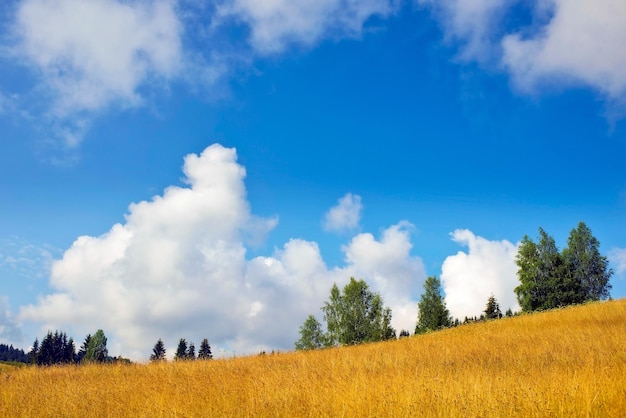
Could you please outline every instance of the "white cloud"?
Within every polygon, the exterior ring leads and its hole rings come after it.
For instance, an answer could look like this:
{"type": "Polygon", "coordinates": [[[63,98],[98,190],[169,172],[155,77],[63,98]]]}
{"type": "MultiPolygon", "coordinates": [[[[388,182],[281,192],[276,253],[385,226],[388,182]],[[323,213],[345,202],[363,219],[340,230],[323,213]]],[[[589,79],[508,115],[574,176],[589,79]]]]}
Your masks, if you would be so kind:
{"type": "Polygon", "coordinates": [[[594,88],[613,101],[620,103],[626,94],[626,73],[622,70],[626,64],[626,50],[622,41],[626,36],[626,3],[621,0],[600,0],[591,2],[586,0],[537,0],[525,3],[524,8],[529,10],[532,16],[528,23],[511,26],[509,17],[521,2],[517,0],[416,0],[421,4],[429,5],[442,22],[447,38],[461,41],[461,58],[471,60],[497,62],[510,74],[517,88],[525,92],[534,92],[542,87],[582,85],[594,88]]]}
{"type": "Polygon", "coordinates": [[[228,0],[218,8],[222,21],[232,17],[248,25],[251,33],[249,41],[254,49],[263,54],[277,53],[281,52],[291,44],[298,44],[309,46],[323,39],[336,35],[348,37],[357,37],[362,33],[364,23],[373,16],[387,17],[396,9],[396,2],[392,0],[267,0],[263,1],[249,0],[228,0]]]}
{"type": "Polygon", "coordinates": [[[609,252],[608,257],[611,263],[615,266],[615,270],[618,275],[623,275],[626,271],[626,248],[614,248],[609,252]]]}
{"type": "Polygon", "coordinates": [[[515,257],[517,253],[517,246],[508,241],[491,241],[475,235],[470,230],[456,230],[452,235],[452,240],[468,248],[468,252],[459,252],[455,255],[447,257],[442,266],[441,280],[445,295],[446,302],[452,316],[461,320],[466,316],[470,317],[479,316],[484,311],[487,300],[491,294],[495,296],[503,311],[509,308],[515,311],[519,307],[513,290],[518,284],[516,273],[515,257]]]}
{"type": "Polygon", "coordinates": [[[598,89],[610,97],[615,98],[622,96],[626,93],[626,48],[623,42],[626,37],[626,3],[621,0],[597,0],[593,2],[582,0],[553,0],[554,5],[553,16],[547,25],[530,36],[524,36],[519,33],[507,35],[502,42],[504,52],[503,63],[513,75],[516,82],[522,89],[532,89],[544,83],[571,83],[588,85],[598,89]]]}
{"type": "Polygon", "coordinates": [[[130,206],[124,223],[115,225],[100,237],[80,236],[60,259],[53,264],[50,283],[55,292],[40,299],[37,304],[22,307],[19,319],[41,323],[43,333],[48,329],[65,329],[78,339],[102,327],[110,338],[110,352],[146,361],[154,343],[161,337],[172,350],[180,337],[197,342],[208,337],[216,351],[251,353],[262,350],[292,348],[299,327],[309,313],[318,315],[334,281],[342,287],[351,276],[366,279],[374,291],[379,291],[394,311],[394,326],[412,329],[417,314],[416,303],[412,298],[423,283],[424,274],[421,260],[410,255],[411,243],[406,224],[402,223],[384,230],[379,241],[370,234],[359,234],[345,247],[346,267],[327,268],[316,243],[293,238],[271,256],[247,260],[244,241],[252,228],[257,237],[263,227],[266,234],[276,223],[275,219],[257,219],[251,214],[244,185],[245,169],[236,162],[236,151],[216,144],[209,147],[199,155],[191,154],[186,157],[183,169],[188,187],[170,187],[160,196],[130,206]]]}
{"type": "MultiPolygon", "coordinates": [[[[85,1],[63,0],[24,0],[19,4],[14,25],[15,44],[13,50],[14,56],[38,72],[44,91],[48,92],[53,102],[51,116],[62,121],[80,114],[97,112],[113,104],[129,107],[136,106],[143,101],[139,89],[147,83],[161,79],[168,80],[177,75],[181,68],[182,54],[180,37],[182,28],[174,10],[174,2],[166,0],[144,1],[97,0],[85,1]]],[[[76,134],[65,135],[66,145],[73,146],[79,142],[81,132],[79,128],[76,134]]]]}
{"type": "Polygon", "coordinates": [[[417,319],[417,300],[422,290],[425,277],[425,269],[421,258],[412,256],[410,252],[412,248],[409,231],[413,227],[407,222],[402,222],[383,231],[381,239],[377,241],[372,234],[364,233],[355,236],[348,245],[343,248],[351,275],[358,278],[364,278],[369,283],[373,290],[380,292],[386,304],[391,307],[393,314],[393,319],[392,323],[398,332],[402,329],[413,330],[417,319]]]}
{"type": "Polygon", "coordinates": [[[338,205],[331,208],[325,215],[324,228],[329,231],[335,231],[340,232],[346,230],[358,228],[361,217],[361,213],[363,208],[360,196],[347,193],[346,195],[338,200],[338,205]]]}

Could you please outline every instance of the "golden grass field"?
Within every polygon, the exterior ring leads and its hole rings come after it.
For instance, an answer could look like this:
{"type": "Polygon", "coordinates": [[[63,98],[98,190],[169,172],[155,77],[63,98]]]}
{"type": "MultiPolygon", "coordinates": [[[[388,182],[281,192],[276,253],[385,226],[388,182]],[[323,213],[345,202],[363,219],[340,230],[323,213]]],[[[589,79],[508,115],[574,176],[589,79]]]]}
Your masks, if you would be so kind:
{"type": "Polygon", "coordinates": [[[469,325],[396,341],[307,352],[295,352],[207,361],[125,365],[97,365],[42,368],[0,368],[0,416],[13,417],[307,417],[507,417],[511,416],[602,417],[626,417],[626,300],[617,300],[469,325]]]}

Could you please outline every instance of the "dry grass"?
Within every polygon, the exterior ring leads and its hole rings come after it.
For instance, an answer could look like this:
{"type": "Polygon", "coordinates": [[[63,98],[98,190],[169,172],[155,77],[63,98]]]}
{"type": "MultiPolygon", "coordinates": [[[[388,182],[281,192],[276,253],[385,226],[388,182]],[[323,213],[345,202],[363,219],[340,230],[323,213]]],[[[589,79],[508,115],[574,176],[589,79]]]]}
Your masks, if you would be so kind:
{"type": "Polygon", "coordinates": [[[7,417],[242,417],[255,416],[290,417],[297,416],[366,417],[397,416],[462,417],[555,416],[570,417],[583,416],[620,417],[626,412],[626,299],[465,326],[399,341],[310,352],[298,352],[201,362],[70,367],[4,369],[0,371],[0,413],[7,417]]]}

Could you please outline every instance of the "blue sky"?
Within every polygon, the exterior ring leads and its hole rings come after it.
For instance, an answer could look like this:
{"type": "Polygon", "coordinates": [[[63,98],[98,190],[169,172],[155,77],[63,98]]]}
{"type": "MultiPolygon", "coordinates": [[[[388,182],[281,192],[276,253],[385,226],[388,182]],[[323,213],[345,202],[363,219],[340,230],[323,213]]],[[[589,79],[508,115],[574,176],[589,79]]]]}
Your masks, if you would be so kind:
{"type": "Polygon", "coordinates": [[[102,327],[109,338],[110,352],[145,361],[158,337],[173,351],[180,337],[197,342],[206,337],[221,355],[292,348],[299,326],[310,312],[317,316],[333,282],[344,284],[352,275],[366,280],[393,308],[395,328],[413,329],[424,279],[430,274],[440,276],[451,312],[458,317],[479,315],[492,292],[504,308],[514,308],[516,242],[543,226],[563,248],[570,230],[583,220],[591,228],[614,269],[612,297],[626,297],[626,82],[625,72],[626,7],[620,0],[582,1],[338,1],[133,1],[11,0],[0,6],[0,231],[0,341],[26,348],[49,329],[63,329],[78,340],[102,327]]]}

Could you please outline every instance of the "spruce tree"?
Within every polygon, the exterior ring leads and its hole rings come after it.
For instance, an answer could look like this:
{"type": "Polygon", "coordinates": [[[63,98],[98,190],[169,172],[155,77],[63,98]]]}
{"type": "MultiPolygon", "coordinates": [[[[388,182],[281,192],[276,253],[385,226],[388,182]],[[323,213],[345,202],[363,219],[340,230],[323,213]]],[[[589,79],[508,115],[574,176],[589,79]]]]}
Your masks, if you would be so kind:
{"type": "Polygon", "coordinates": [[[150,360],[154,362],[155,361],[164,361],[166,358],[166,350],[163,341],[159,339],[153,348],[153,352],[150,357],[150,360]]]}
{"type": "Polygon", "coordinates": [[[174,360],[185,360],[187,357],[187,343],[185,339],[181,338],[178,345],[177,350],[175,354],[174,360]]]}
{"type": "Polygon", "coordinates": [[[212,355],[211,348],[207,339],[206,338],[202,340],[198,354],[198,359],[201,360],[207,360],[212,359],[212,355]]]}
{"type": "Polygon", "coordinates": [[[195,350],[195,346],[193,342],[190,342],[186,353],[186,359],[191,360],[195,360],[196,358],[195,350]]]}
{"type": "Polygon", "coordinates": [[[498,319],[502,317],[502,313],[494,295],[492,294],[488,299],[486,307],[484,313],[486,319],[498,319]]]}

